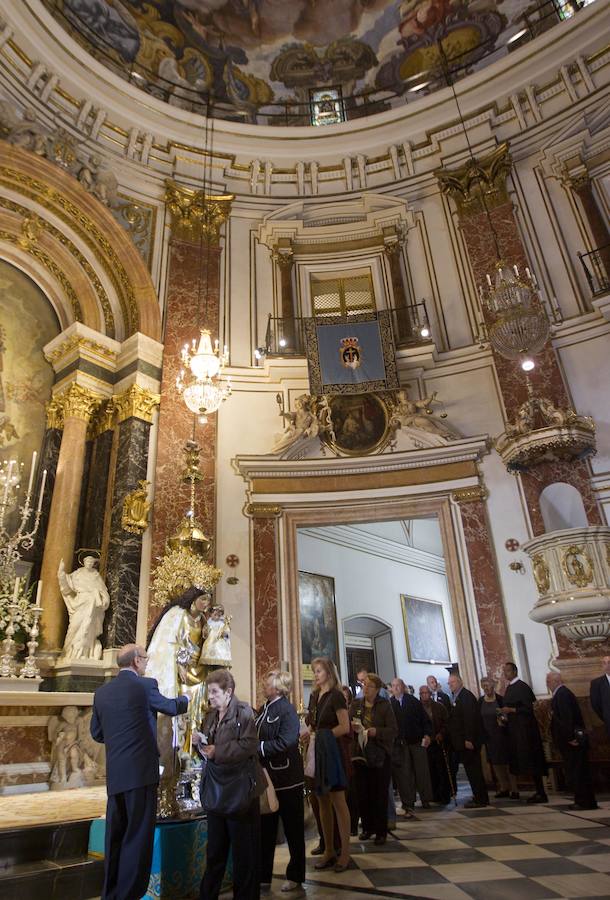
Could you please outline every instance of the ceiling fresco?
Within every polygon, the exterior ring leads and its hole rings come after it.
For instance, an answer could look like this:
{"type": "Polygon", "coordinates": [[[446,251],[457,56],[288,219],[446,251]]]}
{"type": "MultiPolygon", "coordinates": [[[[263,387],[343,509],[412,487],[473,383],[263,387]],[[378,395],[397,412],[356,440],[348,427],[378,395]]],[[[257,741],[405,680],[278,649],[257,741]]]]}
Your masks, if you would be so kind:
{"type": "Polygon", "coordinates": [[[175,105],[198,110],[211,90],[216,108],[222,107],[227,118],[273,122],[273,111],[309,106],[311,88],[337,86],[345,98],[362,97],[382,89],[402,96],[422,73],[439,65],[439,45],[448,60],[471,71],[505,47],[508,37],[518,31],[524,10],[533,8],[531,0],[284,0],[116,0],[42,0],[59,22],[95,55],[110,66],[131,74],[135,83],[175,105]],[[265,110],[271,118],[259,118],[265,110]]]}

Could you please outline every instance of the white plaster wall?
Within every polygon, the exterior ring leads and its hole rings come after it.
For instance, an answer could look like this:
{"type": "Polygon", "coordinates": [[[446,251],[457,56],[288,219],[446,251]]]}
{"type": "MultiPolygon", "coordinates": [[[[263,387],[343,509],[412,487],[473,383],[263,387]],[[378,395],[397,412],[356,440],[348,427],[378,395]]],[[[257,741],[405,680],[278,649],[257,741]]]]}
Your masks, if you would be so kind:
{"type": "Polygon", "coordinates": [[[342,677],[345,681],[347,669],[342,623],[348,617],[356,615],[370,615],[383,621],[391,628],[398,676],[418,688],[425,680],[427,674],[434,674],[446,684],[447,673],[443,666],[413,663],[408,660],[400,597],[401,593],[411,594],[420,598],[440,601],[443,605],[451,658],[457,660],[457,648],[446,579],[444,575],[386,559],[380,559],[364,552],[299,533],[298,538],[298,562],[300,570],[334,577],[340,654],[339,662],[342,677]]]}

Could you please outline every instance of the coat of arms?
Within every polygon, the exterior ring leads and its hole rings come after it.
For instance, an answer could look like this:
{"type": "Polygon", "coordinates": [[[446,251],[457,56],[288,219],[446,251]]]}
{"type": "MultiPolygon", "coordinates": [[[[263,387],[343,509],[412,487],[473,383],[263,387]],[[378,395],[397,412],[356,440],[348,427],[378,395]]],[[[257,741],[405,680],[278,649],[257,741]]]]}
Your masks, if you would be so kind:
{"type": "Polygon", "coordinates": [[[339,353],[342,365],[346,368],[354,370],[360,367],[362,360],[362,350],[357,337],[345,337],[340,342],[339,353]]]}

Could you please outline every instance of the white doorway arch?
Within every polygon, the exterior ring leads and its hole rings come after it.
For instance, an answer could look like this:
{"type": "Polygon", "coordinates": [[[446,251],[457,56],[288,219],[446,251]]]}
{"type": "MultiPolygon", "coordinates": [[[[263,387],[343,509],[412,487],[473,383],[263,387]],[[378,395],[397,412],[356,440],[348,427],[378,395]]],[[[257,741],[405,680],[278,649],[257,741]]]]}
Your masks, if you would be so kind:
{"type": "Polygon", "coordinates": [[[394,648],[394,636],[391,624],[377,616],[358,614],[343,617],[341,630],[343,646],[344,667],[350,686],[355,682],[355,672],[349,658],[358,656],[349,652],[359,650],[371,650],[375,662],[374,670],[386,684],[396,675],[396,660],[394,648]]]}

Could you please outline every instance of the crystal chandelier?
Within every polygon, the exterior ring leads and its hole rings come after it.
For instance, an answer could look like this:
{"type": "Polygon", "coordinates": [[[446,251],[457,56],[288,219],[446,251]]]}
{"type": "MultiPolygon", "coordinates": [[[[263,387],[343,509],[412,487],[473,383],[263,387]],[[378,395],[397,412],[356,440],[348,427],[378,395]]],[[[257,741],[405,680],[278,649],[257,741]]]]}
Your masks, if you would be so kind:
{"type": "Polygon", "coordinates": [[[177,377],[176,385],[188,408],[197,415],[200,424],[206,424],[208,415],[217,411],[222,403],[231,395],[230,378],[223,382],[220,377],[228,361],[228,349],[225,345],[221,354],[218,340],[216,340],[213,348],[209,329],[201,328],[199,342],[194,338],[190,346],[185,343],[181,355],[183,366],[177,377]]]}
{"type": "Polygon", "coordinates": [[[497,264],[495,278],[486,274],[487,288],[479,287],[481,303],[487,308],[492,321],[488,331],[490,342],[496,351],[506,358],[519,361],[524,371],[531,371],[534,367],[533,356],[541,351],[549,337],[550,325],[546,311],[541,301],[536,279],[526,266],[525,271],[525,278],[521,277],[517,266],[510,267],[500,260],[497,264]]]}
{"type": "MultiPolygon", "coordinates": [[[[200,326],[199,339],[193,338],[191,344],[185,344],[181,352],[182,367],[176,379],[177,390],[181,393],[186,405],[195,415],[199,424],[207,423],[209,415],[217,411],[221,405],[231,394],[230,378],[223,382],[220,377],[229,359],[228,348],[225,344],[221,354],[218,339],[212,344],[210,330],[200,326]]],[[[210,249],[212,240],[216,233],[209,225],[214,211],[214,200],[212,196],[213,118],[211,114],[210,97],[208,97],[204,139],[204,167],[201,197],[202,208],[199,215],[200,235],[200,262],[198,286],[197,322],[206,321],[208,301],[210,293],[210,249]],[[206,261],[205,290],[205,308],[202,315],[202,273],[204,254],[206,261]]]]}

